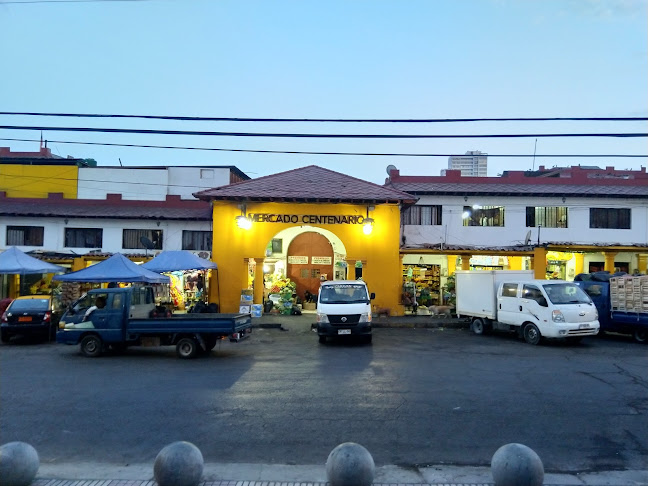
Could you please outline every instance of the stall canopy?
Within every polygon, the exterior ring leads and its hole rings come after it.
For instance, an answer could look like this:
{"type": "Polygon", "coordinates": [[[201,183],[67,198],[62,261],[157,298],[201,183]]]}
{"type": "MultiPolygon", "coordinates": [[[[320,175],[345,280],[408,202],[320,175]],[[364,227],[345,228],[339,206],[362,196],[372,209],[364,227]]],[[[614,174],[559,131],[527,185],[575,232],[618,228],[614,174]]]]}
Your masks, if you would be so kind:
{"type": "Polygon", "coordinates": [[[152,283],[170,283],[169,277],[160,274],[146,269],[141,266],[134,263],[123,255],[118,252],[108,259],[84,269],[63,275],[54,276],[53,280],[68,282],[91,282],[95,283],[114,282],[129,282],[133,283],[137,282],[152,283]]]}
{"type": "Polygon", "coordinates": [[[66,271],[63,267],[45,262],[26,254],[15,247],[11,247],[0,254],[0,274],[32,274],[55,273],[60,273],[66,271]]]}
{"type": "Polygon", "coordinates": [[[168,272],[186,270],[196,270],[217,269],[217,265],[213,262],[199,257],[191,252],[183,250],[177,251],[163,251],[154,258],[148,262],[143,264],[142,267],[155,272],[168,272]]]}

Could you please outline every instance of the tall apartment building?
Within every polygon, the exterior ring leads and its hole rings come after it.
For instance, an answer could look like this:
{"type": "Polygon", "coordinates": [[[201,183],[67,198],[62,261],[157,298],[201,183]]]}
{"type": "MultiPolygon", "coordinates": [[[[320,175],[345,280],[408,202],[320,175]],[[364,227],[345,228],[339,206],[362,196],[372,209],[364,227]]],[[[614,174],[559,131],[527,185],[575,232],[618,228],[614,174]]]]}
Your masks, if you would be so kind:
{"type": "MultiPolygon", "coordinates": [[[[477,151],[469,151],[463,156],[450,156],[448,159],[448,170],[460,170],[462,176],[466,176],[487,177],[487,154],[477,151]]],[[[440,173],[445,176],[445,170],[440,173]]]]}

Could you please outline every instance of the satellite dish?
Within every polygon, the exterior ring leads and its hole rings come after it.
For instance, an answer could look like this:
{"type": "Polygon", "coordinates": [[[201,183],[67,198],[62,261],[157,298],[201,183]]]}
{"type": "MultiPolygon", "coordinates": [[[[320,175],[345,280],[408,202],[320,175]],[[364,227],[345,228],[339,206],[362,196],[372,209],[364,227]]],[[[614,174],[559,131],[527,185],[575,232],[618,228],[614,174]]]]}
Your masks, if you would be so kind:
{"type": "Polygon", "coordinates": [[[531,230],[529,230],[526,235],[524,243],[525,246],[529,244],[531,236],[531,230]]]}
{"type": "Polygon", "coordinates": [[[389,172],[398,170],[397,167],[391,164],[389,165],[388,165],[386,169],[387,175],[391,175],[389,174],[391,173],[389,172]]]}
{"type": "Polygon", "coordinates": [[[154,245],[153,243],[148,237],[142,236],[139,241],[146,249],[154,249],[154,245]]]}

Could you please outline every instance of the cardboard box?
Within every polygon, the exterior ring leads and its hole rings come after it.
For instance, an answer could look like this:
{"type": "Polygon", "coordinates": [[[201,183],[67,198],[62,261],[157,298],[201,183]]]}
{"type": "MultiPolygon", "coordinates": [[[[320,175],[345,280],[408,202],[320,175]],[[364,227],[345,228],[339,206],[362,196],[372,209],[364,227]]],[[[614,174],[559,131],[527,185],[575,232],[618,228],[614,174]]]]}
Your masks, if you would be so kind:
{"type": "Polygon", "coordinates": [[[251,308],[251,316],[254,317],[261,317],[263,313],[263,305],[261,304],[254,304],[250,306],[251,308]]]}
{"type": "Polygon", "coordinates": [[[250,314],[251,312],[251,306],[249,305],[240,305],[239,309],[239,313],[244,314],[250,314]]]}
{"type": "Polygon", "coordinates": [[[303,310],[315,310],[316,308],[316,304],[313,302],[307,302],[302,304],[303,310]]]}

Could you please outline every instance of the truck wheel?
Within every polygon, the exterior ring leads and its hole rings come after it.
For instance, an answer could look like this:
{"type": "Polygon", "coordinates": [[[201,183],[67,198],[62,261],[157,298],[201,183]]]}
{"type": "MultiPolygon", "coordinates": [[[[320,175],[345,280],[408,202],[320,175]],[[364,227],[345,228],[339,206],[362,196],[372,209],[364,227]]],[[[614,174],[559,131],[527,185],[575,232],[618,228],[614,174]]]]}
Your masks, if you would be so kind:
{"type": "Polygon", "coordinates": [[[472,329],[473,333],[477,335],[481,335],[485,334],[486,328],[485,324],[483,319],[477,318],[472,323],[472,329]]]}
{"type": "Polygon", "coordinates": [[[644,343],[644,344],[648,342],[648,331],[644,329],[638,329],[633,333],[633,337],[636,342],[640,343],[644,343]]]}
{"type": "Polygon", "coordinates": [[[524,339],[527,343],[532,345],[536,345],[540,342],[541,336],[539,329],[533,323],[529,323],[524,326],[523,331],[523,335],[524,339]]]}
{"type": "Polygon", "coordinates": [[[101,339],[96,335],[86,335],[82,340],[80,344],[80,348],[83,355],[87,357],[97,357],[101,355],[103,344],[101,339]]]}
{"type": "Polygon", "coordinates": [[[191,338],[183,338],[178,341],[176,346],[176,350],[177,354],[180,358],[187,359],[193,358],[197,355],[198,351],[198,344],[195,339],[191,338]]]}

